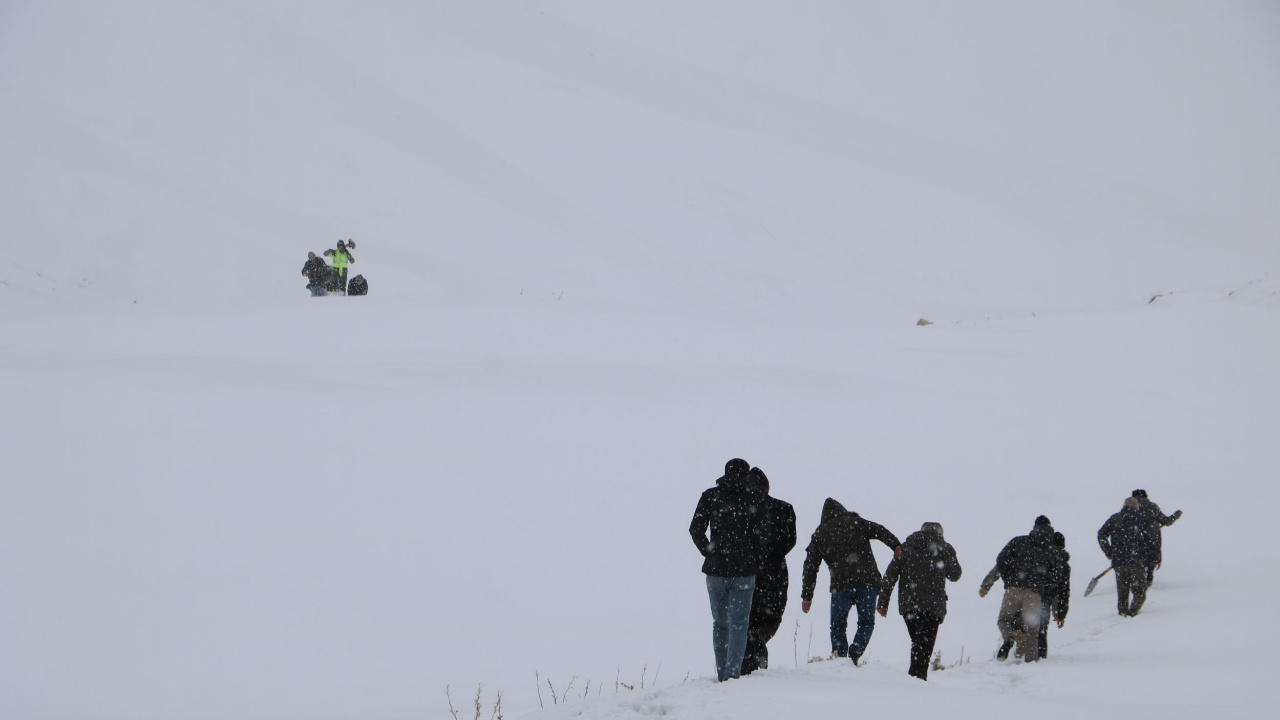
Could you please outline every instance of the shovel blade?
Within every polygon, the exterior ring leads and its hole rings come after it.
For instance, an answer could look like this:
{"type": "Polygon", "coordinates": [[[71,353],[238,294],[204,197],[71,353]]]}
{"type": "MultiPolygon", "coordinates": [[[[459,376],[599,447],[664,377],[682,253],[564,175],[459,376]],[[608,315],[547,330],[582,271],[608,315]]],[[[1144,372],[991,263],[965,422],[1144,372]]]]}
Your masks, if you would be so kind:
{"type": "Polygon", "coordinates": [[[1103,576],[1104,576],[1114,568],[1109,567],[1090,581],[1084,593],[1086,597],[1092,593],[1103,576]]]}
{"type": "Polygon", "coordinates": [[[1098,584],[1100,577],[1095,577],[1089,582],[1083,596],[1088,596],[1094,591],[1098,584]]]}

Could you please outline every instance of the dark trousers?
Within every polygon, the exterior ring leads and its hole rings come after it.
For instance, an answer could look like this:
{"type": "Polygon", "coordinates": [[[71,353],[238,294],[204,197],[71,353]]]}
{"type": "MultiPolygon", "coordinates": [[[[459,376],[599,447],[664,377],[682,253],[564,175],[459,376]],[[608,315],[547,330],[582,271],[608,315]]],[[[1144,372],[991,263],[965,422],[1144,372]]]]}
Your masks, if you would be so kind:
{"type": "Polygon", "coordinates": [[[335,279],[336,289],[341,291],[345,296],[347,292],[347,288],[348,272],[347,268],[335,268],[336,275],[335,279]]]}
{"type": "Polygon", "coordinates": [[[746,675],[757,669],[768,669],[768,655],[767,642],[777,633],[786,607],[789,584],[788,570],[785,563],[779,568],[769,568],[757,575],[757,581],[753,598],[747,644],[742,667],[742,674],[746,675]]]}
{"type": "Polygon", "coordinates": [[[917,615],[904,617],[908,632],[912,642],[909,674],[923,680],[927,680],[930,661],[941,621],[936,618],[926,615],[917,615]]]}
{"type": "Polygon", "coordinates": [[[1052,614],[1052,608],[1050,602],[1042,602],[1042,620],[1039,632],[1039,657],[1043,659],[1047,658],[1047,637],[1052,614]]]}
{"type": "Polygon", "coordinates": [[[1115,572],[1117,585],[1117,605],[1119,614],[1123,616],[1135,616],[1140,610],[1145,601],[1148,584],[1147,577],[1147,567],[1139,565],[1116,566],[1115,572]],[[1132,592],[1132,601],[1129,600],[1132,592]]]}

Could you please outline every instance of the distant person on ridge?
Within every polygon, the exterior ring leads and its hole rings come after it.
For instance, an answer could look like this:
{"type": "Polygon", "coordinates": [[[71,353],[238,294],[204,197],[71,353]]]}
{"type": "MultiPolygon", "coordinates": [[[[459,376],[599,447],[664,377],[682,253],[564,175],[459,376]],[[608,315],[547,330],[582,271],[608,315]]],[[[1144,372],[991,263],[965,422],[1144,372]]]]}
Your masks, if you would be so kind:
{"type": "Polygon", "coordinates": [[[307,260],[302,269],[302,274],[308,278],[309,282],[307,288],[313,297],[327,295],[327,278],[330,269],[326,263],[313,252],[309,252],[307,260]]]}
{"type": "Polygon", "coordinates": [[[336,273],[335,283],[336,289],[341,291],[345,296],[347,289],[346,284],[349,264],[353,264],[355,260],[348,248],[355,248],[354,242],[349,245],[342,240],[338,240],[336,249],[325,250],[323,254],[332,258],[332,266],[336,273]]]}
{"type": "Polygon", "coordinates": [[[902,546],[900,558],[891,561],[886,571],[879,596],[878,613],[885,618],[895,585],[900,586],[898,607],[912,642],[909,674],[926,681],[938,630],[946,615],[947,607],[946,581],[959,581],[962,571],[954,549],[944,538],[942,525],[935,522],[925,522],[920,530],[908,536],[902,546]]]}
{"type": "Polygon", "coordinates": [[[767,548],[761,571],[757,575],[751,610],[748,637],[742,668],[743,675],[769,667],[767,643],[778,631],[787,602],[789,583],[789,572],[785,557],[796,545],[796,518],[792,505],[769,495],[770,485],[767,477],[759,467],[750,469],[749,483],[766,496],[764,531],[767,548]]]}
{"type": "MultiPolygon", "coordinates": [[[[997,622],[1003,641],[997,656],[998,661],[1006,659],[1011,648],[1016,644],[1017,648],[1016,656],[1029,663],[1040,660],[1039,635],[1041,624],[1049,620],[1043,616],[1043,598],[1064,583],[1065,561],[1060,550],[1053,545],[1054,530],[1048,518],[1042,515],[1036,518],[1032,531],[1028,535],[1015,537],[1008,542],[997,558],[998,575],[1005,581],[1005,592],[997,622]]],[[[984,598],[991,587],[985,584],[978,592],[984,598]]],[[[1058,618],[1060,627],[1066,618],[1058,618]]]]}
{"type": "Polygon", "coordinates": [[[750,465],[742,459],[733,459],[726,464],[724,475],[700,497],[689,530],[694,543],[704,558],[703,566],[713,619],[713,648],[719,681],[740,677],[747,640],[752,601],[756,580],[767,555],[763,524],[768,498],[749,484],[748,477],[750,465]]]}
{"type": "Polygon", "coordinates": [[[368,287],[367,282],[362,275],[357,275],[349,282],[348,293],[351,296],[365,296],[368,292],[368,287]]]}
{"type": "Polygon", "coordinates": [[[1162,528],[1173,525],[1182,515],[1182,511],[1178,510],[1166,517],[1159,506],[1150,500],[1146,491],[1142,489],[1132,491],[1132,497],[1138,500],[1141,513],[1148,522],[1151,528],[1155,545],[1154,557],[1148,565],[1146,571],[1147,583],[1148,587],[1153,583],[1155,570],[1159,569],[1162,563],[1162,528]]]}
{"type": "Polygon", "coordinates": [[[833,654],[838,657],[850,657],[855,665],[868,645],[874,629],[876,605],[882,580],[870,543],[873,538],[893,549],[896,559],[901,557],[901,543],[889,530],[850,511],[832,498],[827,498],[823,507],[820,524],[813,534],[806,550],[802,586],[802,612],[809,613],[821,562],[826,561],[831,577],[830,637],[833,654]],[[847,637],[848,614],[855,605],[858,613],[857,630],[851,646],[847,637]]]}
{"type": "Polygon", "coordinates": [[[1138,497],[1125,498],[1121,511],[1112,515],[1098,531],[1098,544],[1114,568],[1117,588],[1117,605],[1119,615],[1129,617],[1136,616],[1144,603],[1148,586],[1147,571],[1152,565],[1159,551],[1155,535],[1159,529],[1154,528],[1142,511],[1138,497]]]}

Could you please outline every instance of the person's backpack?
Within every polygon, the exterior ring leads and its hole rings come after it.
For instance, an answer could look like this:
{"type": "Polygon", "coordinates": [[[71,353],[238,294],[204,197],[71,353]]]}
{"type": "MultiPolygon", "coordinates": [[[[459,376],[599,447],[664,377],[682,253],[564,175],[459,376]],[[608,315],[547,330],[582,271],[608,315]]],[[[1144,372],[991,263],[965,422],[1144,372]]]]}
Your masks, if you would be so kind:
{"type": "Polygon", "coordinates": [[[349,281],[348,290],[348,296],[363,296],[368,294],[368,287],[367,282],[362,275],[357,275],[349,281]]]}

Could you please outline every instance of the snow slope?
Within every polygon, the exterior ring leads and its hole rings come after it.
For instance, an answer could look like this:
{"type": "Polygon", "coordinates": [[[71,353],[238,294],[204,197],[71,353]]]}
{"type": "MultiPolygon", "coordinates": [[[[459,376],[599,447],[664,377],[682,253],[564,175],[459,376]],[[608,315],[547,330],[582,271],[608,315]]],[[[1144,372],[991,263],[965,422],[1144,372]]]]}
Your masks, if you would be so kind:
{"type": "Polygon", "coordinates": [[[1044,715],[1255,716],[1270,703],[1276,634],[1264,608],[1277,586],[1268,542],[1277,435],[1280,242],[1280,15],[1267,3],[796,3],[783,12],[768,3],[273,3],[0,3],[0,193],[3,205],[0,342],[6,470],[0,483],[0,716],[22,718],[446,718],[445,685],[463,715],[478,683],[513,716],[551,706],[545,716],[819,717],[839,708],[968,716],[1025,709],[1044,715]],[[827,653],[825,571],[811,616],[798,612],[802,549],[828,495],[905,536],[927,519],[943,523],[965,569],[937,643],[945,662],[972,659],[921,684],[906,677],[907,636],[895,611],[879,623],[863,668],[803,660],[827,653]],[[790,607],[772,647],[773,670],[714,686],[700,560],[685,532],[695,501],[734,455],[761,466],[799,517],[790,607]],[[975,594],[1000,547],[1045,512],[1067,536],[1078,586],[1066,628],[1051,631],[1051,662],[1029,668],[992,663],[998,598],[975,594]],[[1186,516],[1165,534],[1167,561],[1141,617],[1120,622],[1110,582],[1080,599],[1083,582],[1106,567],[1092,536],[1135,487],[1186,516]],[[341,236],[354,238],[370,297],[307,299],[298,268],[341,236]],[[546,679],[558,688],[591,693],[553,707],[546,679]]]}

